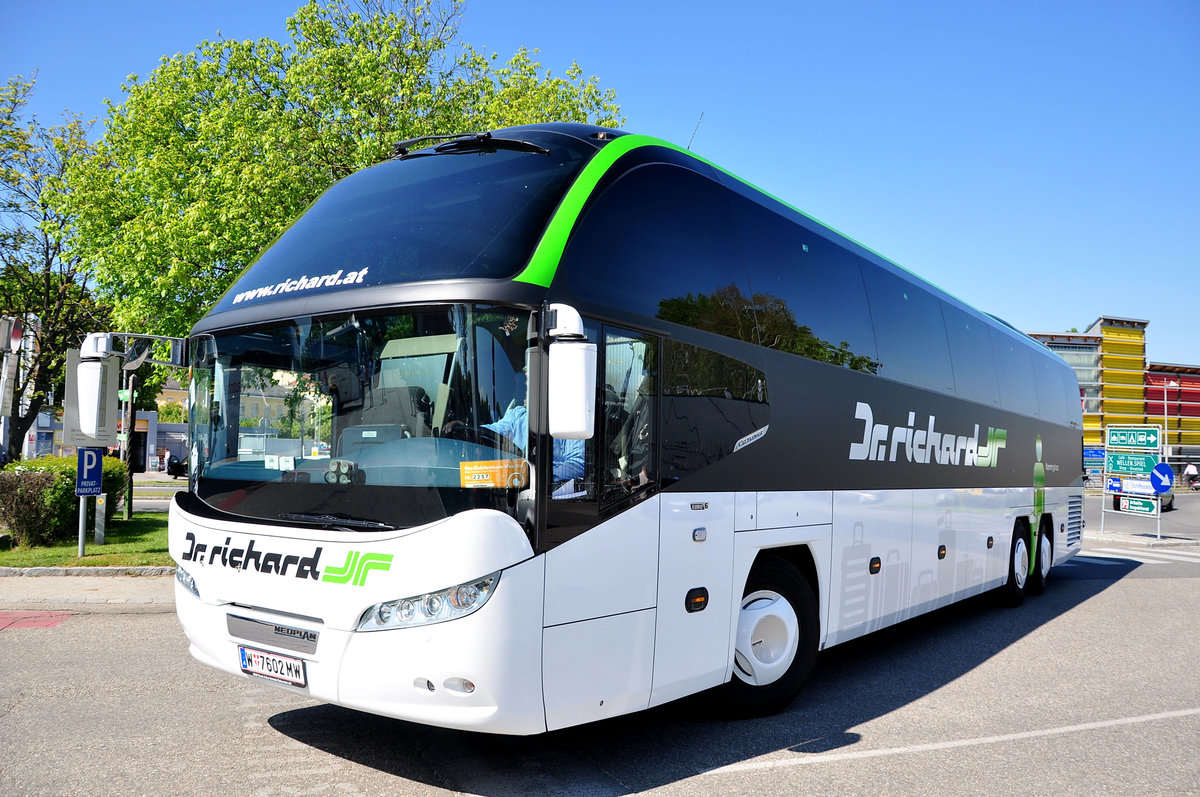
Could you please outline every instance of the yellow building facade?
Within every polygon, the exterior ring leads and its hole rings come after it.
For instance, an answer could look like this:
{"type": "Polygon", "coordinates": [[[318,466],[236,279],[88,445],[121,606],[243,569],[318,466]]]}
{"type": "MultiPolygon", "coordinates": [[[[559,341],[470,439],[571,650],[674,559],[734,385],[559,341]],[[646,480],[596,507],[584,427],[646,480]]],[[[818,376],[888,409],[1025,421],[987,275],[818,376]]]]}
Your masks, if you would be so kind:
{"type": "Polygon", "coordinates": [[[1075,370],[1080,384],[1083,410],[1085,448],[1104,447],[1104,427],[1112,425],[1156,425],[1165,427],[1169,461],[1191,461],[1200,458],[1200,366],[1148,362],[1146,358],[1146,338],[1149,321],[1112,316],[1101,316],[1083,333],[1028,333],[1062,356],[1075,370]]]}

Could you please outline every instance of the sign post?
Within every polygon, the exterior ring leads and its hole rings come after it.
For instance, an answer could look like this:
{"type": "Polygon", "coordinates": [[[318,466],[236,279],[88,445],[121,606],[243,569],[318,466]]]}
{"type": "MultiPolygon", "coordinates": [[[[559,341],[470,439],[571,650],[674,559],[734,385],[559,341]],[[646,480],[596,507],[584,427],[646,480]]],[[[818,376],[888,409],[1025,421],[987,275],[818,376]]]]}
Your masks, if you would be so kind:
{"type": "Polygon", "coordinates": [[[101,496],[102,480],[103,448],[79,448],[77,454],[77,469],[76,494],[80,498],[78,534],[78,557],[83,558],[84,552],[87,508],[89,496],[101,496]]]}
{"type": "Polygon", "coordinates": [[[1163,432],[1161,427],[1149,425],[1134,426],[1110,426],[1105,429],[1104,479],[1105,496],[1101,519],[1101,534],[1104,530],[1104,517],[1108,511],[1121,513],[1155,517],[1157,526],[1156,537],[1161,539],[1161,495],[1170,490],[1174,480],[1174,473],[1165,462],[1161,462],[1163,432]],[[1110,494],[1114,496],[1111,510],[1107,505],[1107,498],[1110,494]]]}
{"type": "Polygon", "coordinates": [[[95,512],[94,541],[96,545],[105,545],[105,540],[106,524],[107,498],[106,494],[101,494],[96,497],[95,512]]]}

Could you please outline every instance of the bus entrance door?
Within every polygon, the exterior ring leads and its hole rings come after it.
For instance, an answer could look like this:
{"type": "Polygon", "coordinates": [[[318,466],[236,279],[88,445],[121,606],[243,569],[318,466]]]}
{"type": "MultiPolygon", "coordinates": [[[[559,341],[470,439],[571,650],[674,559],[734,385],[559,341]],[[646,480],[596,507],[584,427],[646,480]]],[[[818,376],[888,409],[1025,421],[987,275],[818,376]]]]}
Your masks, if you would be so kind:
{"type": "Polygon", "coordinates": [[[661,500],[660,549],[653,685],[650,704],[656,705],[723,683],[728,666],[731,614],[733,602],[730,572],[734,538],[734,494],[703,494],[663,493],[661,500]]]}

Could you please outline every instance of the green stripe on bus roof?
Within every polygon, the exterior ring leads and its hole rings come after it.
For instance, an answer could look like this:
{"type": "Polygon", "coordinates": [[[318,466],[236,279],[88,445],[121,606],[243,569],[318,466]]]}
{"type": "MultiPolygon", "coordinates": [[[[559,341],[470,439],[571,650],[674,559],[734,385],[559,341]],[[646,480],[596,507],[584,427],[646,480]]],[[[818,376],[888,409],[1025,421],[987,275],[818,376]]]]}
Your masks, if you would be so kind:
{"type": "Polygon", "coordinates": [[[577,177],[559,205],[525,268],[513,280],[549,288],[553,280],[570,234],[585,204],[600,181],[617,160],[632,150],[644,147],[662,147],[682,153],[717,170],[791,210],[832,233],[858,246],[908,274],[920,282],[934,287],[943,294],[952,295],[887,257],[778,197],[699,155],[667,141],[646,135],[628,134],[614,139],[597,152],[577,177]]]}
{"type": "Polygon", "coordinates": [[[673,147],[667,142],[643,135],[628,135],[615,138],[598,151],[583,169],[564,196],[525,268],[513,280],[548,287],[553,279],[570,234],[586,202],[603,176],[620,157],[634,149],[647,146],[660,146],[673,147]]]}

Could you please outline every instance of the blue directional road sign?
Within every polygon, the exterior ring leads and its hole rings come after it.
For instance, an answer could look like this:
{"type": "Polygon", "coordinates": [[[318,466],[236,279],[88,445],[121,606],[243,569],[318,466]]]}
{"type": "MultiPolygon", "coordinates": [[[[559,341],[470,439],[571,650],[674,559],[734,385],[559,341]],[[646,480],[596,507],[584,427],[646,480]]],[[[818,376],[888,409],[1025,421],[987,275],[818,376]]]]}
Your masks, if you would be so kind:
{"type": "Polygon", "coordinates": [[[77,496],[98,496],[102,494],[101,486],[102,474],[103,449],[95,448],[79,448],[77,452],[77,479],[75,492],[77,496]]]}
{"type": "Polygon", "coordinates": [[[1166,462],[1156,464],[1151,473],[1151,482],[1156,493],[1162,494],[1170,490],[1174,482],[1174,474],[1172,469],[1166,462]]]}

